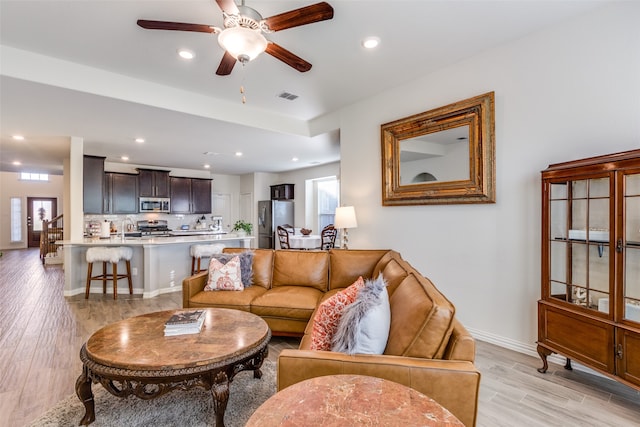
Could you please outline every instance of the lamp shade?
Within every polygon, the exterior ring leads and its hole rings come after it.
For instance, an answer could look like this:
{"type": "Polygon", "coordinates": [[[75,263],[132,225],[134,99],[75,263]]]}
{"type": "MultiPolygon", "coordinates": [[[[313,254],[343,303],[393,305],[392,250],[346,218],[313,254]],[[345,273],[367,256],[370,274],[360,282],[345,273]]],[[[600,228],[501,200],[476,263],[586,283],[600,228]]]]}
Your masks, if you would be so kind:
{"type": "Polygon", "coordinates": [[[226,29],[221,32],[218,37],[218,44],[236,59],[242,56],[247,57],[250,61],[266,50],[267,45],[267,41],[260,31],[238,26],[226,29]]]}
{"type": "Polygon", "coordinates": [[[344,229],[349,228],[357,228],[357,221],[354,208],[353,206],[345,206],[343,207],[337,207],[335,212],[334,227],[344,229]]]}

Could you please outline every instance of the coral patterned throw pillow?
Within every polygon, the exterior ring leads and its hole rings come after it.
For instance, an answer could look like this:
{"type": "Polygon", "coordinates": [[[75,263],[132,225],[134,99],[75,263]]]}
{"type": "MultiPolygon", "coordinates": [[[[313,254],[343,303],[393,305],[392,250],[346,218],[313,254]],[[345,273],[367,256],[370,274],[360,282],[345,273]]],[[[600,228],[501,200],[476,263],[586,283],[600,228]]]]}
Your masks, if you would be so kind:
{"type": "Polygon", "coordinates": [[[244,288],[241,278],[241,266],[239,256],[234,256],[225,264],[224,264],[216,259],[211,259],[209,266],[209,274],[208,281],[204,289],[205,291],[224,290],[243,290],[244,288]]]}
{"type": "Polygon", "coordinates": [[[337,328],[344,309],[350,304],[354,302],[360,289],[364,288],[364,280],[360,276],[353,284],[324,301],[319,305],[314,319],[311,340],[311,350],[330,350],[333,336],[337,328]]]}

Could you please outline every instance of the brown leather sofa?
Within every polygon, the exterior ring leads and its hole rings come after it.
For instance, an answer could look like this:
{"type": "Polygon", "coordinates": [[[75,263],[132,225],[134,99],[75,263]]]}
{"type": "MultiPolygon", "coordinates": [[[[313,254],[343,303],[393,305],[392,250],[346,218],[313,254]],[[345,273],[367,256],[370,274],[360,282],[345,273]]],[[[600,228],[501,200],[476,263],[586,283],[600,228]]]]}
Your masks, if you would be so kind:
{"type": "MultiPolygon", "coordinates": [[[[348,250],[310,251],[255,249],[253,263],[253,285],[241,291],[203,291],[207,278],[207,271],[187,278],[183,281],[183,307],[221,307],[245,310],[260,316],[268,323],[274,335],[302,336],[299,349],[284,349],[279,356],[277,378],[279,390],[303,380],[323,375],[342,374],[362,374],[388,379],[411,387],[431,397],[448,409],[467,426],[474,426],[476,421],[480,374],[474,366],[475,343],[472,337],[455,317],[455,308],[433,285],[394,250],[348,250]],[[358,277],[375,278],[380,272],[387,281],[391,314],[390,335],[383,355],[349,355],[335,352],[310,350],[314,311],[320,302],[353,283],[358,277]]],[[[244,249],[226,248],[227,253],[239,252],[244,249]]]]}

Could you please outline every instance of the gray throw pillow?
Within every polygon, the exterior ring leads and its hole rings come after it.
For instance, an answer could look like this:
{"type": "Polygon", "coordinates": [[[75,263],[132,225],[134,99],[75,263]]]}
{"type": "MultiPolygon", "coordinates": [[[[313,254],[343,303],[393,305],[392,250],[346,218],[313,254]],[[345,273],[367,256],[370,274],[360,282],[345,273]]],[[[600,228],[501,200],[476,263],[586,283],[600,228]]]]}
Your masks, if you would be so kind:
{"type": "Polygon", "coordinates": [[[359,291],[355,301],[345,308],[332,341],[332,350],[349,354],[382,354],[386,346],[389,334],[391,315],[388,294],[386,288],[387,284],[381,273],[376,280],[366,280],[364,288],[359,291]]]}
{"type": "Polygon", "coordinates": [[[253,283],[253,275],[252,266],[253,262],[254,252],[250,250],[239,253],[229,253],[213,254],[211,259],[216,259],[222,263],[225,264],[235,256],[239,256],[240,261],[241,273],[241,280],[244,287],[250,287],[253,283]]]}

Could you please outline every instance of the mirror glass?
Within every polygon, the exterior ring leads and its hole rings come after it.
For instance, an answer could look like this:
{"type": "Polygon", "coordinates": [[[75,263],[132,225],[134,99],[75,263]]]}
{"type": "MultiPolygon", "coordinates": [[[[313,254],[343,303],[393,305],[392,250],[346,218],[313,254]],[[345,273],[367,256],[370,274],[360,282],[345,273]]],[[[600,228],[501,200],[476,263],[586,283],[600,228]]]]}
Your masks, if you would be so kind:
{"type": "Polygon", "coordinates": [[[494,128],[494,92],[481,95],[381,125],[382,163],[382,200],[384,205],[451,204],[458,203],[495,203],[495,151],[494,128]]]}
{"type": "Polygon", "coordinates": [[[408,139],[400,141],[400,185],[407,185],[437,181],[447,181],[468,180],[470,175],[469,164],[469,126],[461,126],[408,139]]]}

